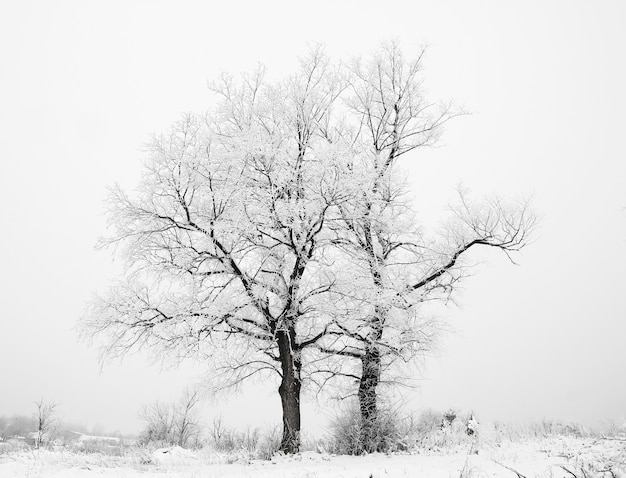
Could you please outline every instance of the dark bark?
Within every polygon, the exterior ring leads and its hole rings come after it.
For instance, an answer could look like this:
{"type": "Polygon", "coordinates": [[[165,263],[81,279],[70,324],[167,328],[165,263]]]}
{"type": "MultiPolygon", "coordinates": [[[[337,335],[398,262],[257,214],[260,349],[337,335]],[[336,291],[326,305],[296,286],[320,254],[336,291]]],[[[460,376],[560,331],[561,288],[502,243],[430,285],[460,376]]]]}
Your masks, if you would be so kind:
{"type": "Polygon", "coordinates": [[[360,381],[358,394],[361,419],[361,435],[360,439],[362,451],[368,453],[380,451],[381,443],[378,431],[377,385],[380,379],[380,369],[381,361],[380,350],[376,344],[370,344],[361,360],[362,362],[362,372],[360,381]]]}
{"type": "MultiPolygon", "coordinates": [[[[362,364],[362,370],[358,393],[361,418],[361,443],[362,451],[368,453],[382,451],[382,443],[379,431],[378,401],[377,396],[377,387],[380,381],[381,369],[381,353],[379,343],[382,338],[384,322],[386,311],[380,307],[375,307],[375,313],[371,320],[371,329],[365,350],[361,360],[362,364]]],[[[380,278],[376,274],[377,285],[380,285],[380,278]]]]}
{"type": "Polygon", "coordinates": [[[281,398],[283,417],[283,434],[280,447],[280,451],[289,454],[298,453],[300,444],[301,417],[300,410],[301,375],[301,362],[295,339],[295,330],[292,328],[286,331],[278,331],[276,335],[278,344],[281,364],[282,378],[281,383],[278,390],[281,398]]]}
{"type": "MultiPolygon", "coordinates": [[[[374,307],[374,313],[368,320],[371,327],[363,355],[361,359],[362,365],[362,371],[358,392],[361,421],[361,434],[360,439],[363,452],[371,452],[380,451],[381,443],[378,431],[378,420],[377,387],[380,380],[381,368],[381,355],[379,343],[383,336],[384,324],[387,312],[386,308],[378,305],[374,307]]],[[[383,282],[380,269],[384,264],[384,260],[376,255],[373,244],[372,226],[369,222],[365,231],[365,247],[369,257],[369,265],[375,287],[379,291],[383,291],[383,282]]],[[[370,204],[368,205],[368,217],[369,213],[370,204]]],[[[379,185],[375,185],[375,191],[379,185]]]]}

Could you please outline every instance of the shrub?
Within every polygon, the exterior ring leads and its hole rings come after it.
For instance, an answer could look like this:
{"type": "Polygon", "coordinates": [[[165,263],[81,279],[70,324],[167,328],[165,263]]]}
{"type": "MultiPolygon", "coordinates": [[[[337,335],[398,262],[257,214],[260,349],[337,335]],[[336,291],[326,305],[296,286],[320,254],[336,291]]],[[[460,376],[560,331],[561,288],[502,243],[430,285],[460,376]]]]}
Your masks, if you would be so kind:
{"type": "Polygon", "coordinates": [[[381,408],[378,413],[378,419],[374,426],[372,438],[375,442],[373,447],[371,443],[363,443],[363,425],[358,407],[352,406],[341,411],[336,415],[330,426],[330,436],[327,440],[326,448],[330,453],[353,455],[363,454],[368,449],[374,449],[381,452],[403,451],[409,449],[409,442],[408,435],[410,419],[400,414],[398,410],[387,408],[381,408]]]}
{"type": "Polygon", "coordinates": [[[265,459],[269,459],[280,449],[281,435],[279,428],[270,429],[269,431],[263,432],[258,428],[247,428],[244,430],[238,430],[224,426],[221,417],[217,417],[213,422],[211,433],[212,446],[219,451],[229,453],[242,453],[249,458],[265,459]]]}
{"type": "Polygon", "coordinates": [[[141,444],[158,444],[164,446],[176,445],[185,448],[198,446],[200,441],[201,429],[199,418],[196,412],[197,406],[200,402],[200,395],[198,391],[187,390],[178,402],[170,403],[161,403],[157,402],[144,407],[140,412],[140,417],[146,424],[139,440],[141,444]]]}
{"type": "Polygon", "coordinates": [[[425,409],[418,415],[409,431],[410,443],[419,450],[429,452],[450,452],[469,448],[475,450],[478,443],[478,436],[481,428],[478,421],[473,413],[462,415],[452,410],[443,413],[429,409],[425,409]]]}
{"type": "Polygon", "coordinates": [[[432,436],[441,429],[444,418],[442,413],[431,409],[426,409],[420,413],[413,427],[412,427],[418,437],[423,437],[432,436]]]}
{"type": "Polygon", "coordinates": [[[448,411],[443,414],[442,428],[451,427],[454,423],[457,417],[457,412],[452,409],[449,409],[448,411]]]}

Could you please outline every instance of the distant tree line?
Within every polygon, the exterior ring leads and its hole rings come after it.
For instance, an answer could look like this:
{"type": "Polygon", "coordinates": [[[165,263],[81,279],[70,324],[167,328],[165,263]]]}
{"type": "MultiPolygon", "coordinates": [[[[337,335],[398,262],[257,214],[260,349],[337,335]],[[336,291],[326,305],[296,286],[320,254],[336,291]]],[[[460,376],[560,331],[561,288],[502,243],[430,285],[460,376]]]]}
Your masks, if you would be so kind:
{"type": "MultiPolygon", "coordinates": [[[[43,398],[33,403],[33,412],[29,415],[18,414],[7,416],[0,416],[0,441],[7,442],[13,440],[22,442],[37,448],[44,447],[54,444],[66,444],[76,441],[81,435],[96,436],[104,434],[101,424],[91,428],[81,424],[65,422],[58,412],[58,403],[50,401],[43,400],[43,398]]],[[[112,434],[121,438],[120,432],[113,432],[112,434]]]]}

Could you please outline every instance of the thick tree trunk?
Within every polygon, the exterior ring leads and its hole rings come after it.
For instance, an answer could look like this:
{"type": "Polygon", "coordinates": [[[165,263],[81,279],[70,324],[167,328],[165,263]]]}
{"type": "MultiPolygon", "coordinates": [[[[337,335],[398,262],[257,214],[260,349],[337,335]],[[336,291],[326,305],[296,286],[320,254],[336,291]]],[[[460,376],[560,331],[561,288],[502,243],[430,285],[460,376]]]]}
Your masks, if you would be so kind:
{"type": "Polygon", "coordinates": [[[277,338],[281,363],[282,380],[278,390],[281,398],[283,417],[283,434],[280,447],[280,451],[290,455],[299,451],[300,441],[301,419],[300,410],[301,374],[301,362],[295,341],[295,330],[291,329],[287,331],[278,331],[277,338]]]}
{"type": "Polygon", "coordinates": [[[380,451],[381,443],[378,431],[377,385],[380,379],[380,368],[381,360],[379,348],[374,344],[368,346],[365,354],[362,359],[362,372],[360,381],[358,394],[361,419],[361,434],[360,438],[362,451],[368,453],[380,451]]]}

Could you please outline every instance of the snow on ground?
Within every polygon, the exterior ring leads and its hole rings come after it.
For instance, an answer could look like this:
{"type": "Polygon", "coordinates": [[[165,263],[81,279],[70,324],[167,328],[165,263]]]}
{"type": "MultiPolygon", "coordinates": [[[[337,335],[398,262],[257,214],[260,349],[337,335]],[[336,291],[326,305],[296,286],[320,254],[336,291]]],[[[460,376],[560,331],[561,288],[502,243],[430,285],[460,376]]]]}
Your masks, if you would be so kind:
{"type": "Polygon", "coordinates": [[[204,450],[195,452],[178,448],[160,449],[152,452],[137,451],[125,457],[111,457],[93,454],[76,454],[59,451],[55,452],[43,450],[0,455],[0,478],[269,478],[401,478],[424,477],[440,478],[537,477],[541,478],[604,477],[626,478],[626,440],[614,439],[579,439],[564,437],[480,447],[477,454],[471,450],[447,454],[374,454],[363,456],[334,456],[308,451],[294,456],[276,456],[270,460],[250,460],[245,455],[221,454],[204,450]]]}

